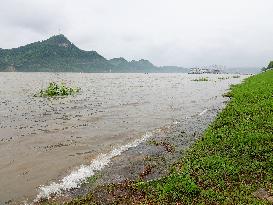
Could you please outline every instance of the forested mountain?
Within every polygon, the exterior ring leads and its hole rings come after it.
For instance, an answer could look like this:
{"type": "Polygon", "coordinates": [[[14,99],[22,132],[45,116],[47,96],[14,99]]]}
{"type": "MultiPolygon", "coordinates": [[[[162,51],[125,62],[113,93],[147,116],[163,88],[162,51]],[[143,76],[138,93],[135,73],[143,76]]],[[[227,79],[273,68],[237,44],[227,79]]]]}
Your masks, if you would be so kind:
{"type": "Polygon", "coordinates": [[[50,38],[44,41],[32,43],[18,48],[8,49],[1,49],[0,54],[0,70],[31,71],[66,71],[77,72],[106,71],[111,68],[111,64],[103,57],[94,51],[83,51],[78,48],[73,44],[63,35],[58,35],[50,38]]]}
{"type": "Polygon", "coordinates": [[[144,60],[142,59],[138,61],[132,60],[133,61],[128,61],[125,59],[121,57],[120,58],[116,58],[109,60],[110,63],[113,67],[112,72],[118,72],[116,71],[123,72],[136,72],[134,71],[143,72],[155,72],[157,69],[157,67],[155,66],[147,60],[144,60]]]}
{"type": "MultiPolygon", "coordinates": [[[[128,61],[123,58],[116,58],[109,60],[106,59],[95,51],[85,51],[78,48],[63,35],[55,35],[46,40],[33,43],[13,49],[0,49],[0,71],[38,72],[164,72],[163,67],[157,67],[155,66],[147,60],[132,61],[128,61]]],[[[187,72],[187,70],[176,66],[173,72],[177,72],[177,67],[179,72],[187,72]]],[[[172,68],[167,71],[172,73],[172,68]]]]}

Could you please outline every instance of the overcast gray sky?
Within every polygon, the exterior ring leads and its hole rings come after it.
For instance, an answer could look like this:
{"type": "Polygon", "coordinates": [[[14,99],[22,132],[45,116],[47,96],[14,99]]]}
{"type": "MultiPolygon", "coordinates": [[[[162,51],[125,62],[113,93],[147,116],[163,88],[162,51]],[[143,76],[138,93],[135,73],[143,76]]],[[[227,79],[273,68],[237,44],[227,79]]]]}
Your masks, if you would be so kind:
{"type": "Polygon", "coordinates": [[[225,65],[229,67],[248,66],[265,66],[269,60],[273,60],[273,0],[0,0],[0,48],[11,48],[47,38],[58,33],[59,28],[72,42],[82,49],[87,50],[95,50],[107,58],[118,57],[122,56],[129,60],[142,58],[151,60],[155,65],[201,66],[215,64],[225,65]]]}

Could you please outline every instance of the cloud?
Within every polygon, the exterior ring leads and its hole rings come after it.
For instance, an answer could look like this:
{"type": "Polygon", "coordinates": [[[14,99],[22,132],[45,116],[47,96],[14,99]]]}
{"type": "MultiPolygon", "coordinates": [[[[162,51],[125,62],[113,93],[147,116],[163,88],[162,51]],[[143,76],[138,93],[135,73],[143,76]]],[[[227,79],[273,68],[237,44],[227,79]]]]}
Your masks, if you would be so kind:
{"type": "Polygon", "coordinates": [[[108,58],[123,56],[129,60],[143,58],[148,59],[158,65],[177,65],[188,66],[218,64],[229,66],[264,66],[273,56],[273,28],[272,24],[273,14],[273,2],[269,0],[221,0],[194,0],[190,1],[184,0],[82,0],[75,1],[71,0],[10,0],[1,3],[0,12],[0,47],[7,48],[16,47],[30,42],[44,39],[58,32],[59,28],[74,43],[81,48],[87,50],[95,50],[108,58]]]}

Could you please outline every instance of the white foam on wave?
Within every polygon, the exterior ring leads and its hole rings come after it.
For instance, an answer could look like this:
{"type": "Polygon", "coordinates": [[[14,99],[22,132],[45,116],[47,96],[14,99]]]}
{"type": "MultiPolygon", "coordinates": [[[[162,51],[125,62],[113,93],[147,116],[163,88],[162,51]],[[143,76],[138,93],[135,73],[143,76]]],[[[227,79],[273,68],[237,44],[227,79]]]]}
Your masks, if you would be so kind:
{"type": "Polygon", "coordinates": [[[47,186],[40,186],[39,189],[39,193],[34,201],[37,202],[41,200],[42,199],[48,199],[54,194],[60,194],[64,191],[71,190],[69,189],[77,188],[89,177],[94,175],[96,171],[100,171],[110,163],[111,159],[119,155],[123,152],[128,150],[130,148],[138,146],[141,143],[145,141],[150,137],[152,136],[152,132],[147,132],[146,134],[142,136],[142,138],[136,140],[128,144],[122,146],[118,148],[114,149],[110,152],[106,154],[101,154],[94,159],[91,163],[90,165],[81,165],[79,169],[72,172],[67,176],[62,179],[59,183],[54,182],[47,186]]]}
{"type": "Polygon", "coordinates": [[[209,109],[207,109],[203,110],[200,114],[199,112],[199,116],[201,116],[205,114],[208,110],[209,109]]]}

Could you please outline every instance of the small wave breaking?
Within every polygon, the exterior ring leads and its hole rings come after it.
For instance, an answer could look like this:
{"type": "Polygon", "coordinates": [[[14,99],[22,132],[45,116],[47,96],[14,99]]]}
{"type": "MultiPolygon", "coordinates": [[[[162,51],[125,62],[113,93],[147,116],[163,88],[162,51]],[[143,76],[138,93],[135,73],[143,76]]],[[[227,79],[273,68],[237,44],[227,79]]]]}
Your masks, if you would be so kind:
{"type": "Polygon", "coordinates": [[[74,188],[79,188],[79,187],[87,178],[92,176],[94,175],[96,171],[100,171],[110,163],[112,158],[118,156],[125,151],[126,151],[130,148],[138,146],[141,143],[145,141],[150,137],[152,136],[152,132],[148,132],[142,136],[143,137],[132,142],[122,146],[118,148],[113,149],[112,151],[106,154],[101,154],[94,159],[91,163],[90,165],[81,165],[79,169],[72,172],[68,175],[63,178],[59,183],[54,182],[47,186],[40,186],[39,189],[39,193],[34,201],[34,202],[38,202],[43,199],[49,199],[53,194],[56,195],[60,195],[62,192],[67,191],[74,188]]]}
{"type": "Polygon", "coordinates": [[[199,116],[201,116],[205,114],[208,110],[209,109],[207,109],[203,110],[200,114],[199,112],[199,116]]]}

